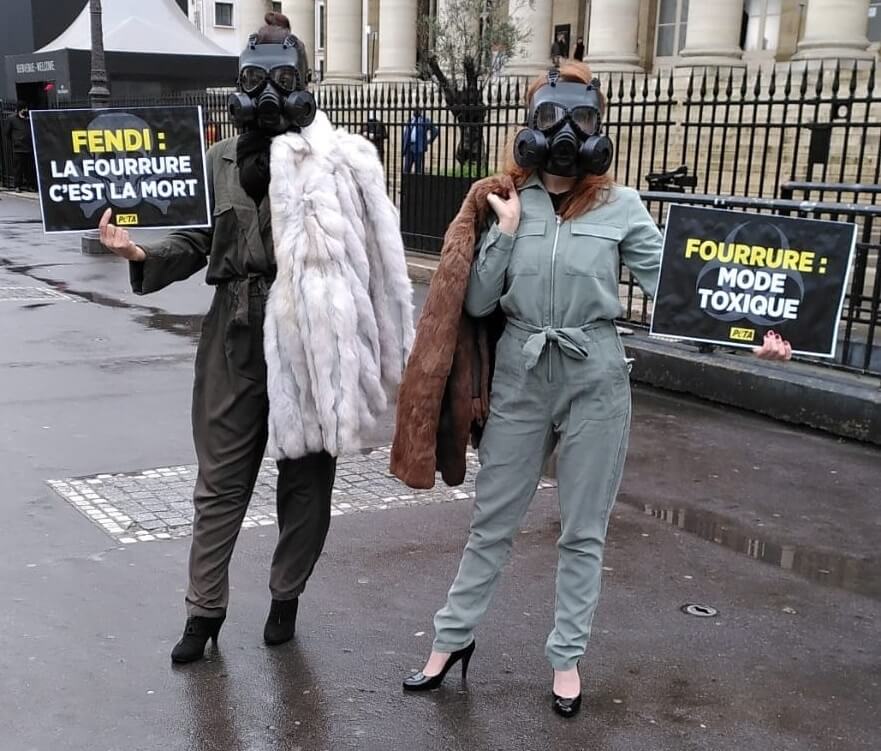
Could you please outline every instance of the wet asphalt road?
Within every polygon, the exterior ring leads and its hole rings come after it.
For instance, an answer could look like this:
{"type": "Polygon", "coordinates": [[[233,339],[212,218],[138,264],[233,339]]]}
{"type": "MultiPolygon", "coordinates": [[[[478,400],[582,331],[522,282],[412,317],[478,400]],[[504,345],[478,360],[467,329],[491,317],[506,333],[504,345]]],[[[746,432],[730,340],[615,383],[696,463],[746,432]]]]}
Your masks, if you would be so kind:
{"type": "MultiPolygon", "coordinates": [[[[274,535],[272,528],[243,530],[233,565],[232,607],[217,650],[206,663],[174,670],[166,657],[181,628],[187,540],[119,546],[47,488],[46,480],[192,462],[188,415],[194,345],[210,292],[197,278],[145,299],[128,293],[124,263],[79,255],[77,236],[46,238],[34,223],[36,205],[3,195],[0,201],[0,286],[64,291],[76,301],[0,301],[0,511],[0,751],[54,751],[398,749],[785,750],[878,749],[881,745],[877,716],[881,703],[881,451],[646,389],[636,391],[634,433],[625,482],[610,528],[604,590],[584,671],[588,702],[581,718],[568,723],[550,714],[543,642],[551,623],[558,510],[551,492],[536,499],[479,640],[467,692],[455,682],[428,696],[403,696],[399,679],[420,665],[430,645],[430,620],[454,573],[468,527],[468,501],[334,518],[325,555],[304,597],[296,642],[271,651],[259,641],[268,600],[266,580],[274,535]],[[690,601],[718,608],[717,618],[691,618],[678,609],[690,601]]],[[[388,441],[389,424],[374,437],[377,445],[388,441]]]]}

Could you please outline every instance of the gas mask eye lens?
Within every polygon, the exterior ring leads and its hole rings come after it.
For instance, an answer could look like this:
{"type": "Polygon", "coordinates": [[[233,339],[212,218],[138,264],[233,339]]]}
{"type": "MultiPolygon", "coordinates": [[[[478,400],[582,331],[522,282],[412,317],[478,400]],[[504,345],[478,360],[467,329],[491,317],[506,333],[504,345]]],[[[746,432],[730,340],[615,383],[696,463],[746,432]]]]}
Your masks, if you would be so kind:
{"type": "Polygon", "coordinates": [[[242,90],[248,93],[252,93],[261,87],[265,82],[267,78],[267,72],[262,68],[255,66],[245,66],[240,73],[240,83],[242,90]]]}
{"type": "Polygon", "coordinates": [[[299,76],[295,67],[291,66],[280,66],[273,69],[270,74],[271,80],[281,89],[287,93],[291,93],[299,88],[299,76]]]}
{"type": "Polygon", "coordinates": [[[571,114],[574,123],[585,136],[591,136],[596,134],[598,129],[598,113],[593,107],[576,107],[571,114]]]}
{"type": "Polygon", "coordinates": [[[534,127],[539,130],[544,131],[550,130],[560,123],[566,117],[566,108],[552,102],[542,102],[537,106],[534,116],[534,127]]]}

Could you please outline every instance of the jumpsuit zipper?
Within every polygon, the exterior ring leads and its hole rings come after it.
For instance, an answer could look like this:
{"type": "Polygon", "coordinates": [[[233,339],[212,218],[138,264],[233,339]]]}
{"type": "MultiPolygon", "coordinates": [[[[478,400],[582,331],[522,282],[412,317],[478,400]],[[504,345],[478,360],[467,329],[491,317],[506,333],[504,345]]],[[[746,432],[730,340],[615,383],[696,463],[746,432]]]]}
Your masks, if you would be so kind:
{"type": "MultiPolygon", "coordinates": [[[[549,325],[552,329],[555,325],[555,304],[556,260],[559,236],[562,220],[559,215],[555,215],[556,227],[552,252],[551,278],[550,293],[550,318],[549,325]]],[[[549,382],[553,382],[552,357],[551,347],[549,341],[547,350],[548,356],[548,378],[549,382]]]]}

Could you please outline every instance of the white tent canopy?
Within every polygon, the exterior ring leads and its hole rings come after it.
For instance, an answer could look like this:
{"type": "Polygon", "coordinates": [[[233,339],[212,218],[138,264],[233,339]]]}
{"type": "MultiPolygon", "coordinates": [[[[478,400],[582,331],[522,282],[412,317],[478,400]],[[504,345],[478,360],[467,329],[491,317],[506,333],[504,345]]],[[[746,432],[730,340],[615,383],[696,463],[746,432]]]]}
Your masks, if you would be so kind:
{"type": "MultiPolygon", "coordinates": [[[[128,52],[144,54],[159,54],[229,56],[229,52],[208,39],[191,24],[174,0],[103,0],[103,26],[105,51],[128,52]]],[[[91,50],[91,19],[88,1],[77,19],[59,36],[37,52],[51,52],[64,49],[91,50]]]]}

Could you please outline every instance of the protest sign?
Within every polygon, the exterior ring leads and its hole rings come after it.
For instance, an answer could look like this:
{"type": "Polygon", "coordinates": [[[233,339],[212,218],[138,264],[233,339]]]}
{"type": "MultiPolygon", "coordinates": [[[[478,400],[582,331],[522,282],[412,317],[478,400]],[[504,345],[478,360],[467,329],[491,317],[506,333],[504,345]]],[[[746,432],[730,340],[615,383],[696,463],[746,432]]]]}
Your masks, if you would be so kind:
{"type": "Polygon", "coordinates": [[[773,330],[789,341],[796,354],[834,357],[847,276],[856,243],[856,225],[845,223],[755,214],[723,210],[671,205],[667,221],[661,270],[650,333],[709,343],[746,347],[760,346],[766,332],[773,330]]]}
{"type": "Polygon", "coordinates": [[[48,232],[78,231],[96,228],[103,212],[108,208],[113,210],[112,222],[122,227],[210,227],[201,108],[193,106],[120,109],[33,111],[31,116],[44,230],[48,232]]]}

